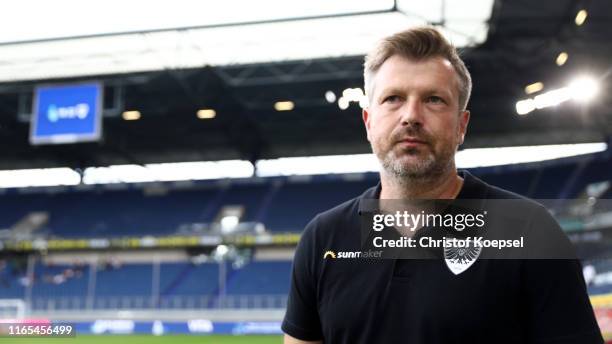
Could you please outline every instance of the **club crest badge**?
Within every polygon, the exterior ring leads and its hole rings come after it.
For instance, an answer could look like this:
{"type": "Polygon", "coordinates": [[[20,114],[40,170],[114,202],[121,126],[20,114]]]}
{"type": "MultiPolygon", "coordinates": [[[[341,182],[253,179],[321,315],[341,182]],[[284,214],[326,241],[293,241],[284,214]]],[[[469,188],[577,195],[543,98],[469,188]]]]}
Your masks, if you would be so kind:
{"type": "Polygon", "coordinates": [[[474,241],[468,240],[446,239],[447,244],[444,248],[444,256],[446,265],[453,274],[457,275],[465,271],[475,263],[482,250],[482,246],[474,244],[474,241]]]}

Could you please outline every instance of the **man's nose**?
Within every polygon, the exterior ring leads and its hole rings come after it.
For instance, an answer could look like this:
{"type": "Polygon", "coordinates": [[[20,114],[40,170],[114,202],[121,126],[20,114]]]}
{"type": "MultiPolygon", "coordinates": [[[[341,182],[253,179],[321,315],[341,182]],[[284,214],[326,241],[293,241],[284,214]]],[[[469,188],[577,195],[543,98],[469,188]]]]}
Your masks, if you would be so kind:
{"type": "Polygon", "coordinates": [[[416,99],[410,99],[405,102],[401,110],[401,123],[403,126],[412,125],[423,126],[423,110],[421,102],[416,99]]]}

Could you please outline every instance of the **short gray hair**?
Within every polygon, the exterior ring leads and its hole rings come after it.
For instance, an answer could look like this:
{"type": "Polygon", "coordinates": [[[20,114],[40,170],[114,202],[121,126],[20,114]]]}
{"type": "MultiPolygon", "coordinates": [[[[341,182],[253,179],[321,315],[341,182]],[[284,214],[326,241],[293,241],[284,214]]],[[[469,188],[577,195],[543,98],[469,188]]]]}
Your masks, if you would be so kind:
{"type": "Polygon", "coordinates": [[[470,96],[472,87],[472,82],[470,74],[462,59],[460,58],[456,48],[436,29],[432,27],[416,27],[396,33],[383,39],[366,55],[364,65],[364,74],[365,90],[371,100],[373,89],[373,85],[372,80],[376,73],[387,59],[394,55],[416,60],[421,60],[434,57],[442,57],[448,59],[451,64],[454,68],[459,78],[459,106],[461,110],[466,110],[470,96]]]}

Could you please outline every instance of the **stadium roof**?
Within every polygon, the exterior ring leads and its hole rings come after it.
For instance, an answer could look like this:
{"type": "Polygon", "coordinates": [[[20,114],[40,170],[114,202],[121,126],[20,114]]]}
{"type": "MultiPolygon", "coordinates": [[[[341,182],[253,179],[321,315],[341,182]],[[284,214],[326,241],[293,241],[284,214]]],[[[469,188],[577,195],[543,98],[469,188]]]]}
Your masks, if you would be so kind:
{"type": "Polygon", "coordinates": [[[412,1],[322,0],[300,1],[265,0],[258,1],[236,0],[218,2],[178,0],[171,3],[150,1],[127,1],[83,2],[68,0],[48,2],[25,0],[9,4],[3,11],[5,29],[0,31],[0,81],[39,80],[53,78],[122,73],[253,63],[362,55],[380,38],[410,26],[444,22],[444,30],[458,47],[472,46],[483,42],[486,38],[493,0],[441,0],[424,2],[412,1]]]}
{"type": "MultiPolygon", "coordinates": [[[[323,155],[357,154],[370,152],[361,120],[361,109],[356,102],[338,104],[344,90],[362,87],[363,52],[375,37],[418,23],[438,24],[457,43],[464,46],[463,55],[475,81],[470,108],[472,116],[464,148],[595,142],[607,141],[612,132],[612,99],[608,95],[612,32],[612,3],[605,0],[582,1],[568,0],[522,1],[510,0],[480,1],[440,0],[418,8],[405,6],[416,1],[382,2],[360,1],[333,1],[338,7],[319,7],[323,2],[312,1],[276,12],[270,11],[264,16],[251,16],[237,10],[233,17],[212,16],[217,22],[195,21],[209,12],[188,6],[206,2],[173,2],[173,8],[162,8],[169,14],[177,8],[184,12],[183,25],[168,22],[146,27],[137,25],[152,13],[138,12],[138,7],[153,11],[154,4],[104,3],[115,11],[113,20],[94,3],[86,5],[95,16],[63,18],[79,29],[77,33],[54,31],[54,26],[37,25],[43,18],[2,11],[0,42],[0,93],[0,169],[123,165],[189,161],[254,160],[323,155]],[[33,88],[40,83],[81,81],[98,79],[105,84],[105,114],[102,142],[32,147],[27,140],[33,88]],[[518,116],[515,102],[541,93],[526,94],[525,86],[541,81],[543,93],[567,85],[572,78],[585,73],[597,77],[602,85],[598,96],[588,105],[569,102],[518,116]],[[96,21],[113,24],[100,31],[86,31],[83,22],[96,21]],[[121,119],[123,110],[139,111],[141,115],[135,122],[121,119]],[[292,111],[277,111],[274,104],[284,101],[292,111]],[[589,13],[580,26],[576,15],[585,8],[589,13]],[[559,54],[566,53],[565,63],[558,66],[559,54]],[[300,36],[288,29],[301,27],[300,36]],[[218,49],[203,46],[214,41],[218,49]],[[458,13],[458,3],[466,10],[458,13]],[[466,12],[474,17],[460,17],[466,12]]],[[[54,13],[48,8],[38,7],[33,13],[54,13]]],[[[60,17],[49,16],[50,23],[61,23],[60,17]]],[[[233,8],[244,8],[231,1],[223,1],[233,8]]],[[[33,8],[31,2],[23,1],[23,6],[33,8]]],[[[44,1],[36,6],[51,6],[44,1]]]]}

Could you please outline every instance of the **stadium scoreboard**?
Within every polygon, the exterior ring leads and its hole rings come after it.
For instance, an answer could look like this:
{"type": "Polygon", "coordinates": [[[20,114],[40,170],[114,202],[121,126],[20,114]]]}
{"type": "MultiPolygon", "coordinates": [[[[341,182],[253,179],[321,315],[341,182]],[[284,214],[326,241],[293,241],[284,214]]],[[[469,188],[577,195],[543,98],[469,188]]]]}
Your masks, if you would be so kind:
{"type": "Polygon", "coordinates": [[[102,127],[102,109],[103,85],[98,82],[88,82],[57,85],[41,85],[35,88],[30,135],[30,143],[34,145],[45,144],[60,144],[93,141],[97,141],[101,138],[102,127]]]}

